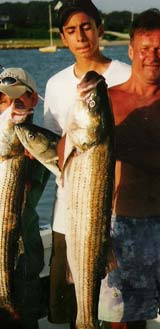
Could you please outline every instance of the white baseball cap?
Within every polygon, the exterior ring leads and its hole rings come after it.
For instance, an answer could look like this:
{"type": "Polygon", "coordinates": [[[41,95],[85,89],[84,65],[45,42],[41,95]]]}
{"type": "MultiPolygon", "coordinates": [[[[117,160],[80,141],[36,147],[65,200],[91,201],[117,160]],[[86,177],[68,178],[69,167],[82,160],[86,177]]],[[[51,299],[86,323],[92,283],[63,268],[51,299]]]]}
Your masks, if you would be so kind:
{"type": "Polygon", "coordinates": [[[33,92],[37,92],[37,89],[35,81],[33,80],[31,76],[28,72],[21,68],[17,68],[13,67],[15,68],[10,68],[4,69],[2,73],[0,75],[0,92],[4,93],[5,94],[9,97],[13,99],[15,99],[21,96],[27,91],[33,92]]]}

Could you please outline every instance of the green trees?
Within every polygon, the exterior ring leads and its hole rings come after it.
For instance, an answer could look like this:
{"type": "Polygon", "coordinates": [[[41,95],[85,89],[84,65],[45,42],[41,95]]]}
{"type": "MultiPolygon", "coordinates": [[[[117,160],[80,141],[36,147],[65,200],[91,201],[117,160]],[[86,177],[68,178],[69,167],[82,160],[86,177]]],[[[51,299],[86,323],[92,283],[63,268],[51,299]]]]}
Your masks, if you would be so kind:
{"type": "MultiPolygon", "coordinates": [[[[23,38],[44,39],[48,39],[48,31],[49,27],[48,16],[48,4],[51,3],[52,7],[53,27],[57,27],[56,14],[53,5],[53,1],[49,2],[45,1],[32,1],[28,3],[23,3],[19,2],[15,3],[11,3],[7,2],[0,4],[0,22],[2,17],[9,16],[9,20],[6,25],[6,29],[4,29],[4,26],[0,24],[0,39],[23,38]]],[[[131,13],[127,11],[119,12],[116,12],[109,13],[102,13],[102,18],[103,16],[105,30],[109,30],[127,33],[129,30],[131,19],[131,13]]],[[[54,38],[58,37],[57,33],[55,33],[54,38]]]]}

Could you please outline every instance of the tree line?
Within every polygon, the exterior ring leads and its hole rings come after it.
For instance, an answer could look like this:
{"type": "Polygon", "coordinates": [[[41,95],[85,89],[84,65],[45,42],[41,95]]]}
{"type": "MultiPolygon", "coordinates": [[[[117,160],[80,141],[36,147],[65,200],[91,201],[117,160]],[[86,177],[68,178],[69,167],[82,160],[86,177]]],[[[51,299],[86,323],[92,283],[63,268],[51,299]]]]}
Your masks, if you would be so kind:
{"type": "MultiPolygon", "coordinates": [[[[44,1],[32,1],[28,3],[23,3],[19,2],[15,3],[11,3],[7,2],[0,4],[0,20],[8,16],[8,20],[5,27],[0,23],[0,39],[16,38],[20,38],[47,39],[48,37],[49,24],[48,13],[48,6],[50,2],[52,7],[52,11],[53,27],[57,27],[57,21],[56,12],[53,6],[53,1],[49,2],[44,1]]],[[[132,13],[128,11],[124,11],[120,12],[114,11],[110,13],[102,13],[101,12],[105,30],[109,30],[116,31],[124,33],[128,33],[130,28],[131,20],[132,13]]],[[[59,38],[59,33],[54,33],[54,38],[59,38]]],[[[109,38],[114,39],[111,35],[109,38]]]]}

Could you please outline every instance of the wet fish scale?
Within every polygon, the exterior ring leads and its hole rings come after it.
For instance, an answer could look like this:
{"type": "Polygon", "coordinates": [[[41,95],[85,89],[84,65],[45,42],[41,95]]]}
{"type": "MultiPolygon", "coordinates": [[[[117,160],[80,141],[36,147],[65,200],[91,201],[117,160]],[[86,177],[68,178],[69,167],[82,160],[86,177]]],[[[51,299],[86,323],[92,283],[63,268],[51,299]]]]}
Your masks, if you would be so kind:
{"type": "Polygon", "coordinates": [[[24,190],[25,160],[23,148],[20,143],[14,131],[14,126],[10,118],[10,112],[8,111],[1,115],[0,130],[0,308],[4,309],[10,313],[13,317],[18,315],[17,314],[15,299],[14,278],[14,272],[16,259],[18,252],[18,242],[20,234],[20,221],[24,198],[24,190]]]}
{"type": "MultiPolygon", "coordinates": [[[[105,188],[110,179],[106,171],[106,163],[108,162],[112,166],[111,160],[108,151],[108,144],[103,144],[101,145],[95,146],[78,156],[75,156],[68,166],[70,171],[69,181],[69,185],[71,189],[68,208],[69,208],[68,218],[66,232],[67,255],[75,284],[78,310],[77,321],[78,328],[96,328],[98,315],[97,312],[98,308],[99,288],[100,282],[104,269],[101,265],[100,255],[104,258],[103,251],[104,244],[109,241],[109,230],[107,231],[106,222],[110,220],[110,208],[106,209],[107,204],[111,206],[112,194],[111,185],[108,184],[109,190],[105,188]]],[[[112,172],[113,167],[109,168],[112,172]]]]}
{"type": "Polygon", "coordinates": [[[75,286],[77,305],[77,311],[76,328],[81,329],[95,329],[99,328],[98,319],[98,305],[101,280],[105,274],[105,268],[108,262],[108,254],[111,248],[110,231],[110,223],[112,204],[112,198],[114,178],[114,129],[112,113],[108,99],[106,86],[103,78],[95,72],[90,72],[82,82],[83,87],[87,80],[87,89],[89,83],[94,86],[87,98],[78,99],[73,113],[68,130],[68,135],[74,145],[76,150],[64,166],[64,186],[67,185],[66,201],[67,207],[66,232],[67,255],[75,286]],[[90,101],[92,106],[90,107],[90,101]]]}
{"type": "Polygon", "coordinates": [[[22,206],[22,184],[24,188],[23,176],[24,178],[24,156],[20,156],[13,159],[4,160],[4,161],[0,163],[0,248],[1,252],[0,271],[0,307],[4,307],[8,305],[12,307],[14,302],[13,295],[13,289],[14,264],[17,251],[18,247],[17,242],[18,244],[19,230],[19,222],[20,214],[22,206]]]}

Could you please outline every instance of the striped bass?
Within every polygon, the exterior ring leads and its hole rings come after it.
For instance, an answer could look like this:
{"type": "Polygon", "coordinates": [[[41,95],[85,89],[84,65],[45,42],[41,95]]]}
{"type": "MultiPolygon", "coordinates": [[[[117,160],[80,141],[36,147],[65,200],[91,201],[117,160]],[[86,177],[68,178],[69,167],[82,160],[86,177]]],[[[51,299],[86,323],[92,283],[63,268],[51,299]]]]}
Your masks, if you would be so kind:
{"type": "Polygon", "coordinates": [[[18,254],[18,245],[21,213],[24,200],[24,186],[25,164],[24,149],[16,135],[14,129],[14,125],[11,119],[11,108],[9,108],[1,114],[0,119],[0,308],[4,309],[12,315],[16,314],[14,282],[14,272],[17,254],[18,254]]]}
{"type": "Polygon", "coordinates": [[[67,206],[68,214],[66,222],[66,234],[67,256],[75,285],[77,304],[77,311],[76,328],[81,329],[92,329],[99,328],[98,319],[98,304],[101,280],[105,275],[106,266],[109,269],[114,257],[111,246],[110,231],[110,225],[112,206],[112,199],[114,179],[115,160],[114,145],[114,121],[104,78],[95,72],[89,71],[78,86],[78,94],[76,102],[70,115],[67,133],[70,140],[74,147],[73,155],[68,159],[64,165],[64,186],[67,185],[67,193],[68,197],[67,206]]]}
{"type": "Polygon", "coordinates": [[[42,127],[36,126],[38,125],[24,123],[20,123],[16,125],[15,126],[15,130],[18,137],[21,142],[27,151],[31,153],[34,157],[46,167],[55,175],[58,177],[56,178],[60,177],[60,171],[58,168],[57,162],[58,158],[56,148],[57,144],[61,137],[54,133],[49,130],[42,127]]]}
{"type": "MultiPolygon", "coordinates": [[[[95,72],[88,72],[78,87],[78,98],[69,118],[67,134],[67,138],[72,146],[63,168],[64,186],[66,190],[66,233],[67,255],[75,286],[78,311],[76,323],[76,328],[81,329],[93,329],[98,328],[98,303],[101,280],[105,275],[105,270],[111,270],[115,265],[114,252],[113,254],[110,239],[110,222],[112,207],[112,198],[114,179],[114,169],[115,165],[114,152],[114,121],[104,78],[95,72]]],[[[48,135],[47,131],[37,126],[31,125],[21,124],[16,126],[16,132],[22,143],[35,158],[39,160],[45,165],[50,162],[50,170],[55,173],[55,143],[49,143],[56,138],[48,135]],[[50,154],[53,154],[54,161],[51,162],[50,154]],[[41,148],[44,152],[40,152],[41,148]]]]}

